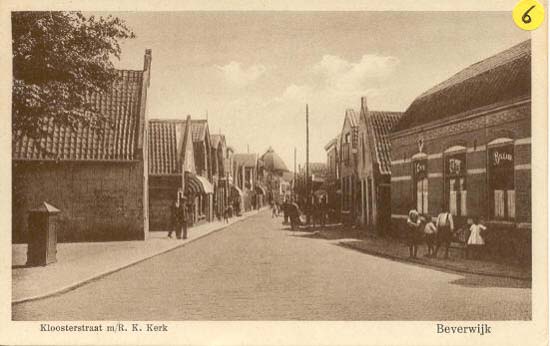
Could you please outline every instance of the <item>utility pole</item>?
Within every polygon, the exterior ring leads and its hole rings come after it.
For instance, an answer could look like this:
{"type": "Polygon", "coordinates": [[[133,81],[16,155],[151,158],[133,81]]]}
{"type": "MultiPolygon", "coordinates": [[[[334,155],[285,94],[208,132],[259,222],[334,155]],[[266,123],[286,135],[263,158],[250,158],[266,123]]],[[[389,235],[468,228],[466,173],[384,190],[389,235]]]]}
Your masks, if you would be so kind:
{"type": "Polygon", "coordinates": [[[292,196],[293,200],[295,198],[296,190],[296,180],[297,176],[296,165],[296,158],[297,150],[295,146],[294,148],[294,171],[292,191],[292,196]]]}
{"type": "Polygon", "coordinates": [[[310,218],[310,194],[309,173],[309,113],[308,104],[306,104],[306,223],[309,224],[310,218]]]}

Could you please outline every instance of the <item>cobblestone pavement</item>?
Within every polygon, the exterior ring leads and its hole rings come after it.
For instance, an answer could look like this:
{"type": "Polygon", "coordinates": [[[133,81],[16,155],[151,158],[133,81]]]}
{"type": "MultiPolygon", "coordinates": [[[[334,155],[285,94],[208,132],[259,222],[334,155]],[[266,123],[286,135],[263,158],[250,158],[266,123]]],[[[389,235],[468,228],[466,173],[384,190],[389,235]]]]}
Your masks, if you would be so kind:
{"type": "Polygon", "coordinates": [[[412,264],[397,262],[347,249],[328,240],[316,238],[305,232],[292,232],[281,227],[281,219],[274,219],[265,211],[242,222],[183,247],[133,266],[61,295],[37,301],[13,305],[13,319],[18,320],[358,320],[525,320],[531,317],[531,290],[525,282],[509,279],[451,273],[412,264]]]}

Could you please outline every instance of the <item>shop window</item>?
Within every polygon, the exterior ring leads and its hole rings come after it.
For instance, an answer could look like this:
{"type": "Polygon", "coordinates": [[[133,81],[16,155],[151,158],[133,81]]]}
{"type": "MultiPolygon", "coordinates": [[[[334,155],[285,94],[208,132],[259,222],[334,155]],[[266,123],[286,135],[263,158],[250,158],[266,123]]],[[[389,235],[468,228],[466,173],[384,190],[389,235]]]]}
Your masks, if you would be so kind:
{"type": "Polygon", "coordinates": [[[447,208],[452,215],[459,216],[467,216],[467,196],[466,173],[466,151],[460,151],[462,152],[447,154],[445,156],[445,188],[447,208]]]}
{"type": "Polygon", "coordinates": [[[514,148],[513,144],[507,144],[490,148],[488,149],[489,181],[489,196],[492,200],[491,202],[492,216],[496,219],[502,219],[509,220],[515,218],[515,196],[514,173],[514,148]]]}
{"type": "Polygon", "coordinates": [[[427,164],[427,159],[422,159],[413,161],[414,185],[416,206],[416,210],[420,213],[428,213],[428,187],[427,164]]]}

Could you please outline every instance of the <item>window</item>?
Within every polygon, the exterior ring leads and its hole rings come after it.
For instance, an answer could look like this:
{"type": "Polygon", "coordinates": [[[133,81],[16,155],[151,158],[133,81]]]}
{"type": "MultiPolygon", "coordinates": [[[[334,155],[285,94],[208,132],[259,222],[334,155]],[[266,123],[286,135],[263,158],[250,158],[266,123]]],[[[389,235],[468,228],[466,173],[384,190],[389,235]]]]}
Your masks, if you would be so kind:
{"type": "Polygon", "coordinates": [[[445,197],[447,207],[450,213],[455,216],[467,216],[467,198],[466,175],[466,152],[461,150],[458,154],[456,151],[445,155],[445,197]]]}
{"type": "Polygon", "coordinates": [[[414,184],[416,205],[416,210],[420,213],[428,213],[428,188],[427,165],[427,159],[413,161],[414,184]]]}
{"type": "Polygon", "coordinates": [[[496,219],[515,219],[515,197],[514,174],[514,147],[512,143],[491,148],[488,149],[489,187],[489,198],[492,199],[491,208],[492,210],[491,215],[496,219]]]}

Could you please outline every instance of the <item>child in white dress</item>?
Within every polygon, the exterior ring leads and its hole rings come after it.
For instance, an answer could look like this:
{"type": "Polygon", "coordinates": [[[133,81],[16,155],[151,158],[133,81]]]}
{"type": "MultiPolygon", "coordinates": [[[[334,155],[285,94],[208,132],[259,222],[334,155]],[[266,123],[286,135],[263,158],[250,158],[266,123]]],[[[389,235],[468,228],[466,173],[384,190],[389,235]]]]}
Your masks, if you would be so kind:
{"type": "Polygon", "coordinates": [[[475,258],[479,258],[481,254],[481,248],[486,244],[482,236],[482,232],[488,228],[479,222],[479,218],[473,218],[473,223],[470,227],[470,235],[468,239],[467,244],[468,250],[473,250],[475,258]]]}

